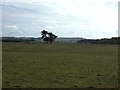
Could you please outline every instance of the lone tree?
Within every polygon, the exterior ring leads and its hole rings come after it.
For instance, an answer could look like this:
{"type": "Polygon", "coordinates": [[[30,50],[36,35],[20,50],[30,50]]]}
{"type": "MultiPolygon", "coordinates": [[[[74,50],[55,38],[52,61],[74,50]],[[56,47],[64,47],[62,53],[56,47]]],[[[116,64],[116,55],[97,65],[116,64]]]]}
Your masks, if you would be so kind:
{"type": "Polygon", "coordinates": [[[42,31],[41,32],[42,37],[40,38],[42,38],[44,42],[48,43],[52,43],[57,37],[57,36],[50,32],[44,30],[42,31]]]}

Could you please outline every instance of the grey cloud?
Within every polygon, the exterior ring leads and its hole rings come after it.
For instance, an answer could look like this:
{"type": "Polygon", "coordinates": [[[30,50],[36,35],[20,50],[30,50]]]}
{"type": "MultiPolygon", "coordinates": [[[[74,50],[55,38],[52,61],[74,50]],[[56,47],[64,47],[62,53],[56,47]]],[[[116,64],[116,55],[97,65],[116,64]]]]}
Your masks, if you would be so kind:
{"type": "Polygon", "coordinates": [[[9,28],[10,29],[3,28],[3,35],[8,36],[10,35],[15,36],[40,36],[40,30],[46,29],[50,30],[50,31],[55,33],[59,36],[75,36],[90,37],[94,37],[100,36],[101,33],[97,31],[98,33],[94,33],[91,29],[93,28],[87,29],[90,27],[86,26],[92,23],[90,22],[94,19],[89,16],[90,15],[82,16],[83,15],[79,16],[66,15],[59,13],[59,10],[63,10],[62,8],[58,7],[57,6],[53,4],[51,5],[40,3],[20,3],[13,3],[15,2],[11,3],[3,4],[3,21],[2,19],[3,25],[17,25],[19,28],[15,31],[9,28]],[[85,30],[81,30],[83,29],[83,26],[85,30]],[[96,34],[96,36],[94,35],[96,34]]]}
{"type": "Polygon", "coordinates": [[[1,8],[2,6],[2,9],[3,13],[8,14],[13,13],[11,14],[15,14],[28,13],[37,13],[37,11],[32,9],[21,7],[16,6],[12,5],[6,5],[2,4],[4,5],[0,5],[1,8]]]}

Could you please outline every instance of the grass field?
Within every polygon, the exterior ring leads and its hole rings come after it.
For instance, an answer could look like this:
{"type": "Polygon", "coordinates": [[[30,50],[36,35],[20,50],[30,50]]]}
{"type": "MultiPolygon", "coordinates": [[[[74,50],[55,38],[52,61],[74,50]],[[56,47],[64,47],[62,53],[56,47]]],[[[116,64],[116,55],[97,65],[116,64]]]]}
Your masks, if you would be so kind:
{"type": "Polygon", "coordinates": [[[2,75],[3,83],[3,88],[32,88],[114,88],[118,87],[118,46],[116,45],[103,45],[97,44],[99,45],[93,44],[66,44],[60,43],[46,44],[40,43],[42,44],[37,44],[17,43],[3,43],[2,63],[3,77],[2,75]]]}

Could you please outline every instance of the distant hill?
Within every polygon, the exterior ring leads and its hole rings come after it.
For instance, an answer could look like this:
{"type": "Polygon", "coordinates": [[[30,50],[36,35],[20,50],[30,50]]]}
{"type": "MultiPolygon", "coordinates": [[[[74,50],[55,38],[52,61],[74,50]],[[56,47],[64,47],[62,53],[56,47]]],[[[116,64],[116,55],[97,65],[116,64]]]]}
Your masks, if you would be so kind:
{"type": "MultiPolygon", "coordinates": [[[[16,37],[2,37],[2,41],[5,42],[30,42],[37,43],[42,42],[44,41],[40,38],[26,37],[18,37],[20,38],[16,37]]],[[[54,41],[57,42],[71,43],[76,43],[80,40],[84,40],[84,38],[58,38],[54,41]]]]}
{"type": "Polygon", "coordinates": [[[108,38],[98,39],[89,39],[79,40],[78,43],[84,44],[82,43],[95,44],[120,44],[120,37],[113,37],[109,39],[108,38]]]}
{"type": "Polygon", "coordinates": [[[80,37],[76,38],[72,37],[68,38],[63,37],[65,38],[60,37],[62,38],[58,38],[54,41],[58,42],[62,42],[66,43],[64,42],[71,43],[75,43],[79,41],[79,40],[83,40],[85,39],[80,37]]]}
{"type": "MultiPolygon", "coordinates": [[[[63,43],[71,43],[86,44],[120,44],[120,37],[113,37],[109,39],[108,38],[96,39],[87,39],[80,37],[76,38],[72,37],[69,38],[62,37],[58,38],[54,41],[56,42],[63,43]]],[[[42,38],[27,37],[2,37],[1,41],[2,39],[2,42],[22,42],[35,43],[39,43],[43,42],[42,38]]]]}

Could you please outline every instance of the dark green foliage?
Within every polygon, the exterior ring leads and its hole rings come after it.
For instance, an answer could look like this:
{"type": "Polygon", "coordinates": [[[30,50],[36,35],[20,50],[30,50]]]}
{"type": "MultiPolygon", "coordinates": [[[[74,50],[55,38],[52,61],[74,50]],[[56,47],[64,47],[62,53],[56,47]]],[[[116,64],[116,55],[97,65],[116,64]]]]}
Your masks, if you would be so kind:
{"type": "Polygon", "coordinates": [[[42,40],[48,43],[49,41],[51,43],[58,37],[56,36],[52,33],[44,30],[42,31],[41,32],[42,37],[40,38],[44,39],[42,40]]]}
{"type": "Polygon", "coordinates": [[[120,44],[120,37],[116,38],[118,37],[114,37],[110,39],[105,38],[103,39],[89,39],[79,40],[78,43],[83,43],[96,44],[120,44]]]}

